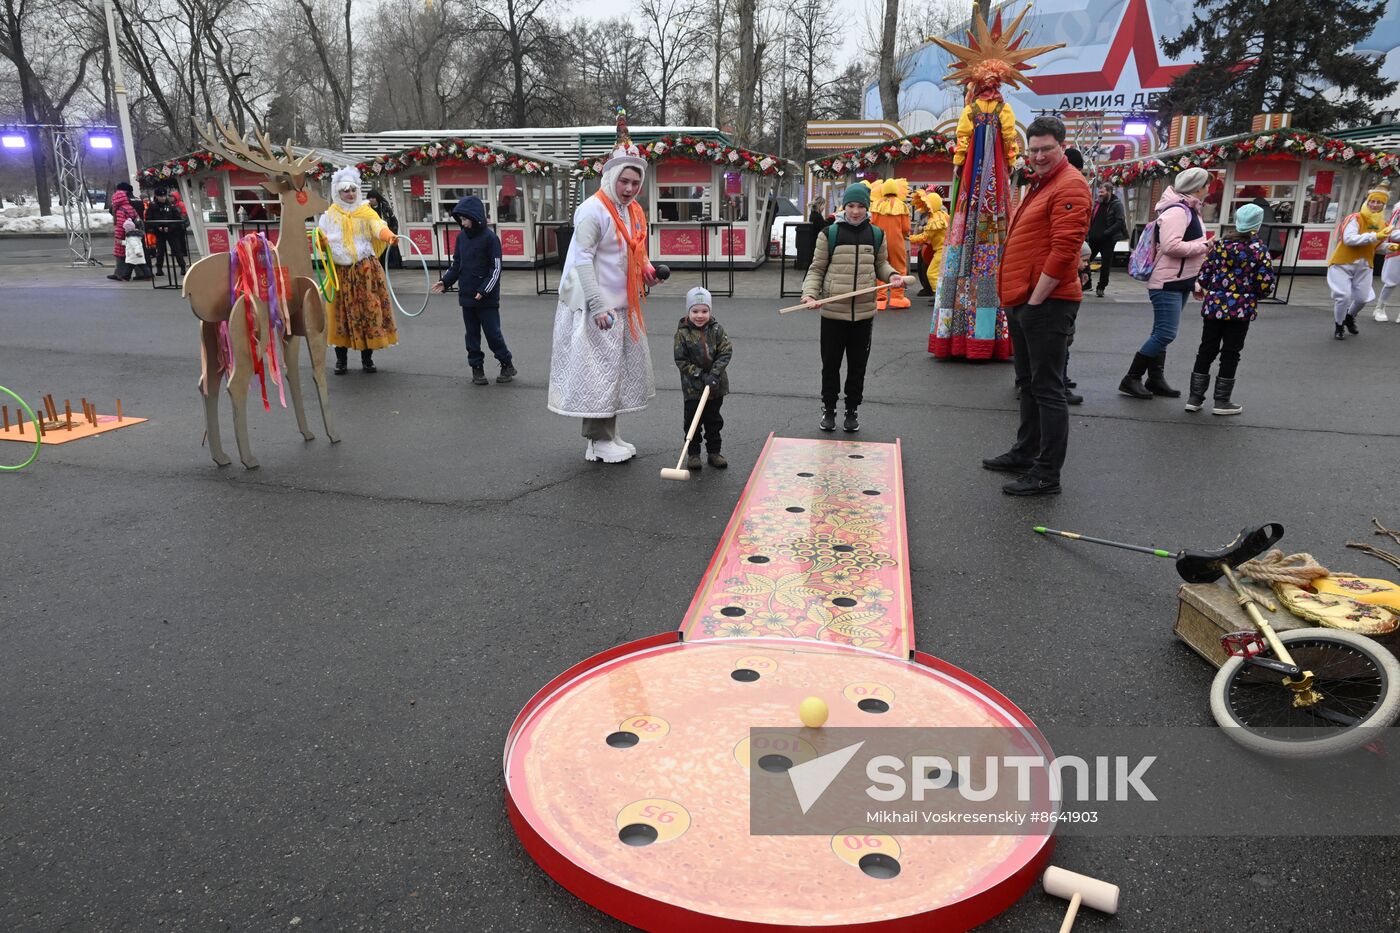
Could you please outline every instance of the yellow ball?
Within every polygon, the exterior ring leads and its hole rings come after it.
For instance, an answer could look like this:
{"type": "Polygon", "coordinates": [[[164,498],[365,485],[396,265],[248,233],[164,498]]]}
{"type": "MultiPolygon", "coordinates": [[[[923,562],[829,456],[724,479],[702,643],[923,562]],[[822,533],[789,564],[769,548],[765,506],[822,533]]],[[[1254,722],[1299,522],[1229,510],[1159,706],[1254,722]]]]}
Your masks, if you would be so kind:
{"type": "Polygon", "coordinates": [[[817,697],[806,697],[799,706],[799,716],[805,727],[812,728],[819,728],[827,721],[829,714],[829,708],[825,701],[817,697]]]}

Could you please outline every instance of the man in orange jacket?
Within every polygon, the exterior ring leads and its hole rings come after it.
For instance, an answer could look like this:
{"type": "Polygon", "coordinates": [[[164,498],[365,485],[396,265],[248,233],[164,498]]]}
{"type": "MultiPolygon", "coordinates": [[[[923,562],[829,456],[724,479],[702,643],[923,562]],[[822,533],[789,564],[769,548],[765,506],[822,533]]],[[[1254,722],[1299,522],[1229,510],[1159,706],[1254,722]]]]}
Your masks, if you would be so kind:
{"type": "Polygon", "coordinates": [[[1021,420],[1015,445],[1006,453],[982,461],[986,469],[1017,474],[1018,478],[1002,487],[1007,494],[1025,496],[1060,493],[1060,471],[1066,456],[1069,424],[1064,377],[1067,350],[1082,296],[1078,272],[1079,256],[1090,222],[1091,197],[1086,181],[1065,159],[1065,127],[1060,119],[1042,115],[1027,127],[1027,167],[1035,174],[1013,218],[1003,254],[998,283],[1000,303],[1007,311],[1017,382],[1021,389],[1021,420]]]}

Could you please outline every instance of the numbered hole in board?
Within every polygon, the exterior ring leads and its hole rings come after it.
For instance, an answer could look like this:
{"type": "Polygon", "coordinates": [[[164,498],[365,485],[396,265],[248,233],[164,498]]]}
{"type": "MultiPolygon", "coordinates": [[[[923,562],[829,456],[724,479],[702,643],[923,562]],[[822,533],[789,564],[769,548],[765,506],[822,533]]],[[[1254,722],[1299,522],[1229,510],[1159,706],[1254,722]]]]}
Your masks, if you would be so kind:
{"type": "Polygon", "coordinates": [[[955,757],[948,753],[931,750],[920,750],[909,756],[910,773],[923,780],[926,787],[930,787],[934,790],[950,790],[958,788],[962,782],[962,778],[952,763],[955,757]]]}
{"type": "Polygon", "coordinates": [[[833,597],[831,601],[833,605],[844,608],[849,608],[857,605],[857,599],[847,596],[833,597]]]}
{"type": "Polygon", "coordinates": [[[754,564],[765,564],[770,562],[770,558],[763,555],[752,555],[744,559],[748,562],[754,564]]]}
{"type": "Polygon", "coordinates": [[[648,715],[638,715],[623,721],[619,726],[620,732],[634,734],[641,742],[649,742],[658,741],[663,738],[669,733],[670,727],[668,722],[662,718],[648,715]]]}
{"type": "Polygon", "coordinates": [[[747,771],[752,767],[769,774],[784,774],[794,766],[811,760],[816,757],[816,750],[809,742],[795,735],[778,732],[762,732],[755,735],[747,736],[736,745],[733,753],[736,761],[747,771]]]}
{"type": "Polygon", "coordinates": [[[811,472],[807,472],[799,472],[795,475],[802,478],[809,478],[814,477],[815,474],[811,472]]]}
{"type": "Polygon", "coordinates": [[[877,496],[881,495],[881,491],[874,489],[865,489],[867,490],[862,490],[862,494],[868,496],[877,496]]]}
{"type": "Polygon", "coordinates": [[[861,459],[865,459],[864,455],[856,454],[852,454],[848,455],[848,459],[854,459],[858,460],[861,459]]]}
{"type": "Polygon", "coordinates": [[[843,691],[843,696],[863,711],[874,714],[884,713],[890,710],[895,697],[894,691],[887,685],[879,682],[860,682],[848,685],[843,691]]]}
{"type": "Polygon", "coordinates": [[[625,731],[616,731],[608,735],[605,741],[611,747],[620,749],[633,747],[641,741],[639,736],[633,732],[625,731]]]}
{"type": "Polygon", "coordinates": [[[732,679],[741,682],[753,682],[759,680],[762,675],[776,673],[778,666],[777,662],[766,656],[755,655],[742,657],[735,662],[735,668],[730,675],[732,679]]]}
{"type": "Polygon", "coordinates": [[[859,869],[870,877],[882,880],[893,878],[899,874],[901,868],[899,860],[902,853],[900,845],[893,837],[871,831],[867,826],[848,830],[832,836],[831,847],[834,854],[847,864],[859,869]]]}
{"type": "Polygon", "coordinates": [[[805,507],[797,506],[790,506],[785,508],[785,511],[796,514],[797,513],[802,513],[806,511],[805,507]]]}
{"type": "Polygon", "coordinates": [[[615,821],[620,841],[629,846],[639,847],[671,841],[686,832],[691,824],[691,816],[685,808],[675,801],[663,798],[646,798],[629,804],[618,813],[615,821]]]}

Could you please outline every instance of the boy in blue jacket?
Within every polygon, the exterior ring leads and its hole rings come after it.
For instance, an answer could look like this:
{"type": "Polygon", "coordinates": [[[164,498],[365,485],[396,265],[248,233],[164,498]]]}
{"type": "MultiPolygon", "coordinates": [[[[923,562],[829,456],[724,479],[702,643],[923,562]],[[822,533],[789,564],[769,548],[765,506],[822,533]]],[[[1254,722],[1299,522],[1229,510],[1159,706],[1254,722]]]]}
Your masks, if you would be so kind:
{"type": "Polygon", "coordinates": [[[497,234],[487,225],[484,207],[479,197],[467,196],[458,201],[451,214],[463,230],[456,241],[453,259],[447,271],[432,288],[433,293],[442,293],[446,287],[456,284],[465,327],[465,341],[474,385],[488,385],[489,381],[484,372],[484,354],[481,349],[481,337],[484,330],[487,343],[501,367],[496,383],[509,383],[517,373],[501,330],[499,299],[501,267],[501,247],[497,234]]]}

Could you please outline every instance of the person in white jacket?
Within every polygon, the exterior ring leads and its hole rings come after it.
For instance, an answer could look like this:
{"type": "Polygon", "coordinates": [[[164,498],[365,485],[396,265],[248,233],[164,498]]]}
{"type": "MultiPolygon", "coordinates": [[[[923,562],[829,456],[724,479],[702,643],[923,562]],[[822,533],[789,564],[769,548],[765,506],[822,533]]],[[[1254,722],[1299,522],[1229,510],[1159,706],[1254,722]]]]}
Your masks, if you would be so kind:
{"type": "Polygon", "coordinates": [[[547,408],[558,414],[582,419],[586,460],[619,463],[634,457],[636,448],[619,437],[617,415],[643,410],[655,393],[654,376],[641,307],[644,288],[657,284],[656,270],[647,258],[647,220],[637,200],[648,163],[628,137],[624,118],[619,117],[617,147],[604,164],[599,191],[579,205],[574,215],[574,232],[563,267],[555,321],[547,408]]]}
{"type": "MultiPolygon", "coordinates": [[[[1391,213],[1390,222],[1392,231],[1387,238],[1384,248],[1385,252],[1381,275],[1382,289],[1374,309],[1373,317],[1375,321],[1383,323],[1388,320],[1386,311],[1388,298],[1393,290],[1400,285],[1400,229],[1396,229],[1400,216],[1400,205],[1391,213]]],[[[1400,311],[1396,316],[1396,322],[1400,324],[1400,311]]]]}
{"type": "Polygon", "coordinates": [[[1343,340],[1347,332],[1353,335],[1359,334],[1355,318],[1365,305],[1375,297],[1372,285],[1374,257],[1378,248],[1394,231],[1386,221],[1383,211],[1389,199],[1389,189],[1382,185],[1369,190],[1365,204],[1360,211],[1345,218],[1339,225],[1336,245],[1329,259],[1327,280],[1334,302],[1334,338],[1343,340]]]}

